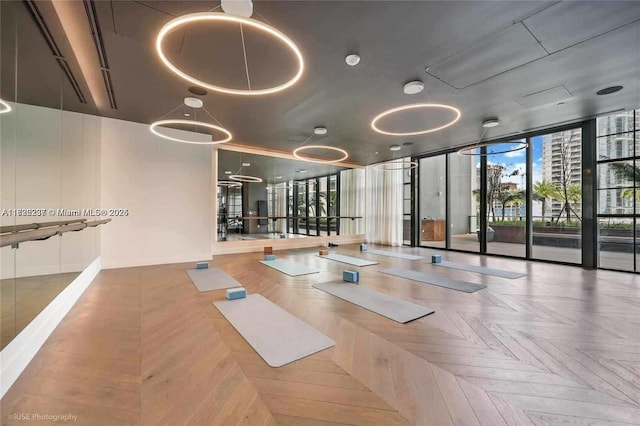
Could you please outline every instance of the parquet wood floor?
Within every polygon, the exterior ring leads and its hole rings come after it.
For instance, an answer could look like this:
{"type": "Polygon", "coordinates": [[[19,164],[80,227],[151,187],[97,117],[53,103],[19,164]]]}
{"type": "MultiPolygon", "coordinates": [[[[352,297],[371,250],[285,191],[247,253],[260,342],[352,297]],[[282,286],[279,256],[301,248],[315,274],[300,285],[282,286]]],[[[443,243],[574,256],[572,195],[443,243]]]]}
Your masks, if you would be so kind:
{"type": "MultiPolygon", "coordinates": [[[[258,292],[333,338],[337,346],[277,369],[270,368],[210,303],[224,297],[224,291],[198,293],[183,270],[192,265],[181,264],[102,271],[2,401],[2,424],[27,424],[7,417],[12,413],[29,412],[79,415],[75,424],[159,424],[334,425],[338,424],[391,425],[402,424],[561,425],[640,424],[640,278],[635,275],[448,252],[449,260],[525,272],[527,277],[511,280],[443,268],[433,272],[488,286],[486,290],[468,294],[377,273],[379,269],[398,266],[429,271],[435,268],[425,262],[379,257],[380,265],[360,268],[360,284],[434,308],[436,313],[407,324],[399,324],[313,288],[310,283],[341,279],[342,265],[307,254],[290,257],[324,272],[292,278],[259,264],[260,253],[218,256],[210,263],[225,270],[254,294],[258,292]]],[[[357,256],[357,245],[341,246],[338,251],[357,256]]]]}

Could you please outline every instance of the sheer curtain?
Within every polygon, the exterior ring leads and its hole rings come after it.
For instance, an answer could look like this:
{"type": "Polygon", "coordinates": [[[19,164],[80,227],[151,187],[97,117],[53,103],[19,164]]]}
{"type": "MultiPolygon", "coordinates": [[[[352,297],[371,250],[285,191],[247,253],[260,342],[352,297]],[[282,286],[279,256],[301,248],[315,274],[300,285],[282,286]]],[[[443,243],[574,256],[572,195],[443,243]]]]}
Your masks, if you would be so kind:
{"type": "Polygon", "coordinates": [[[366,240],[371,243],[399,246],[403,244],[403,170],[383,171],[377,170],[369,165],[366,169],[366,201],[365,216],[366,240]]]}
{"type": "MultiPolygon", "coordinates": [[[[340,176],[340,216],[359,216],[364,217],[365,190],[365,173],[364,169],[351,169],[341,171],[340,176]]],[[[355,234],[362,234],[365,232],[364,225],[364,219],[340,219],[340,235],[355,234]]]]}

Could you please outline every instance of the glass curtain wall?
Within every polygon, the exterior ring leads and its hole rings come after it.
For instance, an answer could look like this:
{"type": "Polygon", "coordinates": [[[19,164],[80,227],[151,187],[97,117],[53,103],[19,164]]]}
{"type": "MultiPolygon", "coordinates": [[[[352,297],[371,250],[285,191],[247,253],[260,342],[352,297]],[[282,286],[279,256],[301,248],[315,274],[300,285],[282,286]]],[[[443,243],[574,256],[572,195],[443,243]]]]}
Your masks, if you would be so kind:
{"type": "Polygon", "coordinates": [[[446,187],[447,169],[446,165],[447,161],[446,155],[441,155],[420,159],[419,166],[420,173],[419,178],[420,191],[419,195],[420,237],[420,245],[434,247],[445,248],[446,244],[446,187]]]}
{"type": "Polygon", "coordinates": [[[639,137],[640,123],[639,110],[632,110],[598,118],[596,123],[597,133],[597,186],[599,235],[598,254],[599,266],[603,268],[638,272],[640,264],[637,256],[640,249],[638,229],[640,225],[638,220],[640,193],[638,182],[640,178],[640,144],[639,137]]]}
{"type": "Polygon", "coordinates": [[[532,258],[537,259],[559,261],[569,263],[581,263],[582,249],[581,239],[582,223],[582,128],[576,128],[563,131],[545,134],[531,138],[533,157],[533,235],[532,258]]]}
{"type": "Polygon", "coordinates": [[[454,152],[420,159],[419,177],[419,218],[415,221],[420,230],[420,246],[480,252],[481,202],[486,202],[486,253],[581,264],[582,166],[582,135],[581,126],[556,132],[517,139],[507,140],[484,150],[486,161],[479,155],[464,156],[454,152]],[[482,174],[486,172],[486,184],[481,188],[482,174]],[[517,150],[525,142],[529,143],[529,148],[517,150]],[[531,247],[528,247],[528,228],[530,232],[531,247]]]}

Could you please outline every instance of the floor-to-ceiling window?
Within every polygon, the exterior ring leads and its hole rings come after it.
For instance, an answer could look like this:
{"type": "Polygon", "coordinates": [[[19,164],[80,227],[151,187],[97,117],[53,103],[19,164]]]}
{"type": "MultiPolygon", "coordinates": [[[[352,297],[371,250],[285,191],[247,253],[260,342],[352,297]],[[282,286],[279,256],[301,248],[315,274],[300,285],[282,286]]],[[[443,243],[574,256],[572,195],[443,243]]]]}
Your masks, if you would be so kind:
{"type": "Polygon", "coordinates": [[[449,216],[450,248],[460,250],[476,252],[480,249],[478,233],[479,228],[480,190],[480,157],[459,155],[452,152],[449,156],[449,164],[448,175],[450,191],[450,207],[449,216]]]}
{"type": "Polygon", "coordinates": [[[522,257],[526,256],[526,206],[527,194],[526,181],[527,165],[526,161],[527,151],[523,148],[525,140],[520,140],[507,141],[485,148],[487,177],[486,182],[487,222],[487,253],[522,257]]]}
{"type": "Polygon", "coordinates": [[[599,231],[598,248],[599,266],[603,268],[631,271],[640,271],[638,231],[640,207],[640,192],[639,188],[640,170],[640,142],[638,138],[640,129],[640,110],[621,112],[598,118],[596,123],[597,147],[597,187],[598,217],[599,231]]]}
{"type": "Polygon", "coordinates": [[[412,201],[412,190],[411,183],[412,169],[406,167],[403,171],[403,245],[412,245],[412,229],[411,222],[413,208],[412,201]]]}
{"type": "Polygon", "coordinates": [[[419,215],[420,245],[431,247],[437,247],[444,248],[446,243],[446,155],[440,155],[420,159],[419,164],[420,173],[419,178],[420,191],[419,194],[419,215]]]}
{"type": "Polygon", "coordinates": [[[537,259],[576,263],[581,263],[582,191],[582,128],[575,128],[536,136],[530,139],[532,148],[533,186],[532,190],[533,204],[533,241],[531,257],[537,259]]]}

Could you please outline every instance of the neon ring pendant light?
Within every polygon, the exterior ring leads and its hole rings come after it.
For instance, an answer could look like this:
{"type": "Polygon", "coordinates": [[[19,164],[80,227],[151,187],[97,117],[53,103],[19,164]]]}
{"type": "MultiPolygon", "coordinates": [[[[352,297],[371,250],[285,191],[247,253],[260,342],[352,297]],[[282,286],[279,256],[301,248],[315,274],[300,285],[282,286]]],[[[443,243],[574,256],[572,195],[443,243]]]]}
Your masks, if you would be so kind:
{"type": "Polygon", "coordinates": [[[386,162],[378,163],[372,166],[376,171],[388,172],[392,171],[405,170],[409,170],[414,169],[418,167],[418,162],[408,162],[396,160],[386,162]]]}
{"type": "Polygon", "coordinates": [[[261,178],[253,176],[235,174],[229,176],[229,179],[234,181],[241,182],[253,183],[254,182],[264,182],[261,178]]]}
{"type": "Polygon", "coordinates": [[[223,13],[211,12],[199,12],[181,16],[170,21],[162,27],[156,38],[156,50],[161,60],[172,72],[193,84],[213,91],[235,95],[244,95],[249,96],[264,95],[274,93],[287,89],[296,83],[301,77],[304,71],[304,60],[300,51],[294,42],[287,36],[278,30],[262,22],[252,19],[223,13]],[[168,33],[176,29],[195,22],[230,22],[248,26],[271,36],[280,41],[293,52],[297,60],[298,65],[298,69],[294,76],[287,81],[271,88],[255,89],[236,89],[224,87],[200,80],[192,76],[181,70],[169,60],[165,54],[163,47],[163,42],[168,33]]]}
{"type": "Polygon", "coordinates": [[[200,145],[212,145],[226,143],[232,139],[232,135],[229,131],[222,127],[205,122],[191,120],[173,119],[169,119],[165,120],[160,120],[150,124],[150,131],[159,137],[177,142],[200,145]],[[162,133],[156,128],[161,126],[172,125],[172,124],[193,125],[204,127],[222,132],[226,135],[224,139],[213,141],[198,141],[176,138],[162,133]]]}
{"type": "Polygon", "coordinates": [[[414,104],[410,104],[390,109],[381,113],[374,118],[371,123],[371,126],[373,130],[379,133],[392,136],[411,136],[425,134],[435,132],[449,127],[457,122],[461,116],[460,110],[452,106],[444,104],[422,103],[418,103],[414,104]],[[455,118],[443,125],[428,129],[408,132],[393,132],[381,129],[378,125],[378,121],[387,116],[395,114],[404,111],[416,109],[430,109],[428,108],[439,109],[446,109],[454,112],[455,118]]]}
{"type": "Polygon", "coordinates": [[[461,148],[456,152],[460,155],[469,156],[484,156],[502,154],[519,151],[528,148],[528,143],[524,141],[503,141],[501,142],[487,142],[461,148]],[[516,144],[516,146],[510,149],[498,151],[482,153],[474,152],[478,148],[488,147],[503,144],[516,144]]]}
{"type": "Polygon", "coordinates": [[[324,164],[328,164],[337,163],[343,161],[348,158],[348,153],[343,149],[335,147],[323,145],[309,145],[296,148],[292,153],[294,157],[300,160],[324,164]],[[331,160],[327,160],[317,159],[313,157],[305,156],[300,154],[301,151],[309,150],[310,149],[324,149],[341,153],[342,157],[337,159],[331,160]]]}

